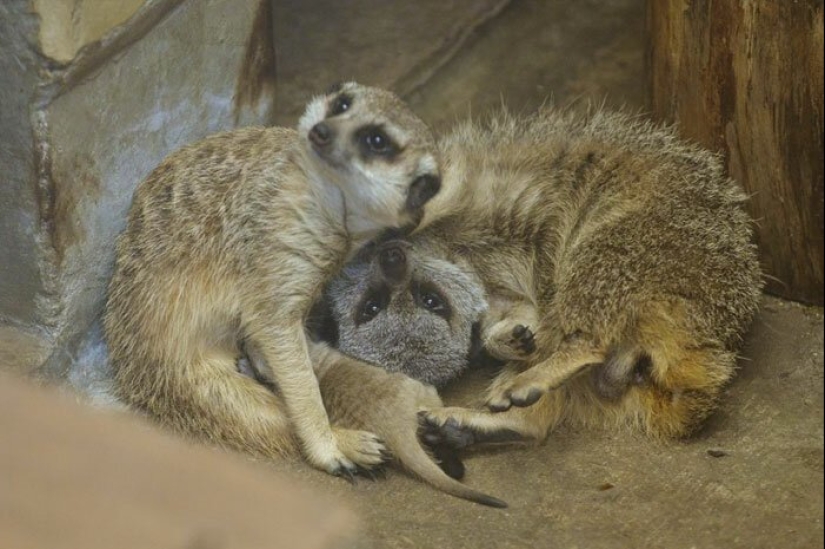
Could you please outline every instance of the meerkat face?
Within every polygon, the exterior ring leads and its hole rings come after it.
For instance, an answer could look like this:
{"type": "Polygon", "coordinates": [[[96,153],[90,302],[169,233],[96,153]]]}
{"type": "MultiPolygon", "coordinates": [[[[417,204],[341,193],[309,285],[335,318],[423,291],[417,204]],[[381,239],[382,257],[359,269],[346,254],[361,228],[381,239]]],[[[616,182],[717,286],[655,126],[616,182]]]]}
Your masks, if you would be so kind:
{"type": "Polygon", "coordinates": [[[401,372],[425,383],[441,386],[455,378],[467,368],[476,326],[487,307],[483,288],[476,276],[445,260],[418,252],[408,242],[393,240],[366,247],[329,286],[327,296],[337,328],[339,349],[343,352],[395,372],[401,372]]]}
{"type": "Polygon", "coordinates": [[[361,221],[364,229],[375,229],[416,225],[423,215],[424,204],[440,190],[441,181],[436,153],[436,142],[429,128],[395,95],[385,90],[347,83],[335,86],[324,96],[315,98],[308,106],[299,123],[299,133],[304,140],[317,175],[323,183],[336,185],[343,192],[348,215],[361,221]]]}

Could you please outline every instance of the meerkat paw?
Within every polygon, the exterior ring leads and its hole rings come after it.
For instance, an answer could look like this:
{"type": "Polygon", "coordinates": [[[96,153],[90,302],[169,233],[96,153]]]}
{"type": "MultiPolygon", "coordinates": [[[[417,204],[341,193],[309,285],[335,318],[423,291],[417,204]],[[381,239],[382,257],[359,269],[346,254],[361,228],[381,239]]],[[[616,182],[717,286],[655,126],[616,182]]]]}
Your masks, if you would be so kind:
{"type": "Polygon", "coordinates": [[[486,405],[492,412],[503,412],[514,406],[519,407],[527,407],[533,405],[547,392],[560,386],[561,381],[553,376],[545,376],[540,368],[535,367],[516,376],[507,383],[502,384],[489,392],[486,405]]]}
{"type": "Polygon", "coordinates": [[[455,450],[461,450],[476,444],[489,443],[504,443],[525,441],[535,437],[521,431],[516,425],[512,425],[499,415],[491,414],[486,411],[455,407],[446,407],[419,412],[419,436],[423,443],[431,447],[445,447],[455,450]]]}
{"type": "Polygon", "coordinates": [[[524,360],[534,353],[536,349],[534,333],[528,326],[505,319],[492,326],[484,340],[484,347],[493,357],[503,360],[524,360]]]}
{"type": "Polygon", "coordinates": [[[314,466],[332,475],[346,478],[350,480],[359,475],[381,467],[391,456],[384,443],[378,436],[370,432],[346,429],[333,426],[332,431],[334,437],[333,444],[325,445],[320,448],[315,448],[306,452],[307,460],[314,466]]]}
{"type": "Polygon", "coordinates": [[[378,468],[385,464],[392,456],[385,444],[378,436],[370,432],[333,427],[333,432],[339,448],[350,462],[354,465],[356,474],[378,468]]]}

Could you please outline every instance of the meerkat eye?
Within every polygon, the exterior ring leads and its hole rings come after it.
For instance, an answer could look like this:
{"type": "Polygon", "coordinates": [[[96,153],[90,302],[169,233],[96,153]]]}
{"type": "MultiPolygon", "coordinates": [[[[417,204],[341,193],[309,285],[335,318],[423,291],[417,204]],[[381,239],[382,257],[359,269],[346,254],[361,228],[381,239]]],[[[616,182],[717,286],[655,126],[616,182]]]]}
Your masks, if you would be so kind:
{"type": "Polygon", "coordinates": [[[356,135],[360,147],[365,158],[376,155],[386,157],[392,157],[398,152],[398,148],[392,140],[380,127],[373,126],[369,126],[359,130],[356,135]]]}
{"type": "Polygon", "coordinates": [[[381,312],[382,308],[381,304],[378,300],[372,299],[367,301],[364,305],[362,309],[362,317],[370,319],[374,318],[377,314],[381,312]]]}
{"type": "Polygon", "coordinates": [[[424,293],[421,297],[421,303],[424,308],[434,311],[442,310],[444,307],[444,303],[441,298],[437,295],[432,293],[424,293]]]}
{"type": "Polygon", "coordinates": [[[347,111],[351,107],[352,103],[352,98],[345,94],[341,94],[334,100],[329,111],[329,116],[336,116],[342,114],[347,111]]]}
{"type": "Polygon", "coordinates": [[[377,131],[374,131],[365,135],[365,141],[368,146],[375,152],[382,152],[386,150],[389,143],[385,136],[381,132],[377,131]]]}
{"type": "Polygon", "coordinates": [[[387,296],[382,291],[374,291],[367,295],[366,297],[359,307],[356,316],[356,324],[363,324],[372,320],[387,307],[387,296]]]}
{"type": "Polygon", "coordinates": [[[415,299],[421,307],[435,314],[449,319],[450,313],[450,308],[447,301],[438,291],[426,284],[414,290],[415,299]]]}

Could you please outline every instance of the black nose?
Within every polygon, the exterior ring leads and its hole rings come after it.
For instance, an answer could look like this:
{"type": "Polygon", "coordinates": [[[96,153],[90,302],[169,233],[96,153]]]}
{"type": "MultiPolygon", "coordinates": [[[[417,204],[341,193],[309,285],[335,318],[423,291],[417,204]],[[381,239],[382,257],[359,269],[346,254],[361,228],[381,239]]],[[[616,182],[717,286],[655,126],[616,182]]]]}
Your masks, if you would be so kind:
{"type": "Polygon", "coordinates": [[[382,249],[379,255],[379,261],[382,273],[387,280],[395,283],[400,282],[405,278],[407,267],[407,260],[406,255],[403,249],[395,244],[382,249]]]}
{"type": "Polygon", "coordinates": [[[441,181],[439,177],[434,175],[429,174],[420,176],[413,181],[408,191],[408,195],[406,201],[406,210],[410,212],[415,212],[421,209],[431,198],[437,194],[441,186],[441,181]]]}
{"type": "Polygon", "coordinates": [[[333,134],[331,128],[323,122],[320,122],[313,126],[310,131],[308,136],[310,141],[315,145],[319,147],[326,147],[332,140],[333,134]]]}

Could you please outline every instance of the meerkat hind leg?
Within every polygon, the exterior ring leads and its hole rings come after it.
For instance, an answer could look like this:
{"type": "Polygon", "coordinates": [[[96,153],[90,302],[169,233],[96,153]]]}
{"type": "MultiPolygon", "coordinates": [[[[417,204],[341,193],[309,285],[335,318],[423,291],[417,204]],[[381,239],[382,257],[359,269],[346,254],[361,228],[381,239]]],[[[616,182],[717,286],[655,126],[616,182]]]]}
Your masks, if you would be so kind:
{"type": "Polygon", "coordinates": [[[547,359],[517,375],[506,383],[499,384],[488,396],[487,407],[494,412],[507,411],[511,406],[524,407],[534,404],[547,392],[560,386],[578,373],[591,366],[604,363],[606,357],[603,349],[595,345],[586,337],[579,335],[573,335],[564,339],[556,351],[547,359]]]}

